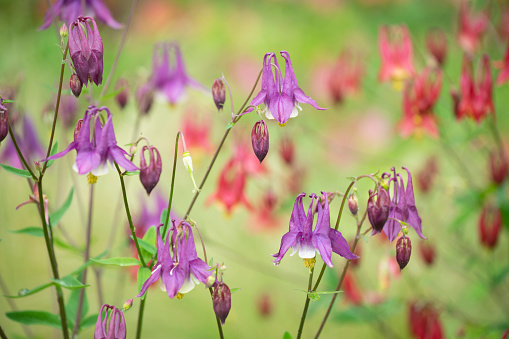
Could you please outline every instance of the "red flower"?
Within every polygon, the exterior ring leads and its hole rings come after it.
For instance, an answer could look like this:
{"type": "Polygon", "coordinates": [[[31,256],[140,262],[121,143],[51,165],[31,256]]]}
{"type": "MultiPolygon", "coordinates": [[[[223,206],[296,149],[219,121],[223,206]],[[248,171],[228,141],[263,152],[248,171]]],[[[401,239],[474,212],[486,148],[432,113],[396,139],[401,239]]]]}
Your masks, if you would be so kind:
{"type": "Polygon", "coordinates": [[[255,220],[253,224],[255,229],[262,230],[260,229],[267,230],[274,229],[279,225],[279,220],[276,214],[277,201],[277,197],[271,189],[267,189],[264,193],[259,206],[256,211],[255,220]]]}
{"type": "Polygon", "coordinates": [[[430,266],[434,263],[436,255],[436,251],[434,246],[432,242],[426,241],[421,241],[419,244],[419,250],[420,254],[426,265],[430,266]]]}
{"type": "Polygon", "coordinates": [[[489,19],[486,13],[482,12],[475,13],[471,12],[467,1],[462,1],[459,14],[458,43],[465,52],[472,54],[476,51],[479,46],[483,34],[488,24],[489,19]]]}
{"type": "Polygon", "coordinates": [[[432,109],[439,96],[442,83],[442,73],[440,69],[433,69],[425,68],[422,72],[416,76],[412,82],[408,82],[405,88],[403,99],[403,119],[400,123],[400,129],[403,137],[407,137],[416,131],[423,130],[436,139],[439,135],[437,124],[432,109]]]}
{"type": "Polygon", "coordinates": [[[189,110],[186,114],[183,120],[182,125],[182,131],[185,136],[186,144],[191,153],[195,154],[195,151],[208,153],[212,148],[209,140],[210,138],[211,122],[209,118],[201,117],[194,113],[193,111],[189,110]]]}
{"type": "Polygon", "coordinates": [[[447,47],[448,43],[446,34],[444,30],[437,28],[431,29],[427,32],[426,37],[426,46],[429,52],[435,59],[439,66],[443,66],[447,52],[447,47]]]}
{"type": "Polygon", "coordinates": [[[479,221],[478,227],[479,233],[479,237],[482,245],[490,249],[492,249],[496,246],[501,229],[502,221],[502,214],[499,208],[489,204],[486,204],[482,209],[479,221]]]}
{"type": "Polygon", "coordinates": [[[357,306],[363,303],[363,298],[362,293],[356,282],[352,273],[347,272],[345,276],[343,281],[342,288],[345,296],[345,300],[349,303],[357,306]]]}
{"type": "Polygon", "coordinates": [[[364,74],[364,68],[360,61],[361,60],[350,51],[346,50],[341,53],[338,58],[334,67],[331,71],[329,81],[329,90],[334,102],[339,104],[343,102],[345,96],[355,93],[360,91],[362,78],[364,74]]]}
{"type": "Polygon", "coordinates": [[[497,85],[501,85],[509,81],[509,46],[508,44],[507,50],[505,54],[504,59],[502,63],[502,69],[498,76],[497,81],[497,85]]]}
{"type": "Polygon", "coordinates": [[[435,157],[430,157],[426,162],[424,166],[417,174],[417,183],[420,190],[425,193],[429,192],[436,178],[438,172],[438,168],[437,161],[435,157]]]}
{"type": "Polygon", "coordinates": [[[497,152],[493,151],[490,156],[490,169],[492,180],[495,184],[501,185],[505,180],[509,171],[509,165],[507,160],[503,152],[497,152]]]}
{"type": "Polygon", "coordinates": [[[429,304],[423,305],[413,301],[409,306],[409,315],[410,331],[414,338],[423,339],[440,339],[444,338],[442,327],[439,317],[439,311],[429,304]]]}
{"type": "Polygon", "coordinates": [[[407,26],[392,26],[390,27],[384,26],[379,29],[379,50],[381,57],[381,68],[379,74],[379,81],[384,82],[392,80],[397,88],[401,88],[403,81],[408,78],[414,73],[413,59],[413,48],[409,32],[407,26]]]}

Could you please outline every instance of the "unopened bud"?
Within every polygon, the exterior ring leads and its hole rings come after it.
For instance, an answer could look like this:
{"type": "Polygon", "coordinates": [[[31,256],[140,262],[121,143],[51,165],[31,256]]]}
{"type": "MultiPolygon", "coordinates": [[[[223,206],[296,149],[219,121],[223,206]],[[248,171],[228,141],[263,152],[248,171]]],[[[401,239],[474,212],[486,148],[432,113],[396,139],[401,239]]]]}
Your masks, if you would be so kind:
{"type": "Polygon", "coordinates": [[[218,111],[222,109],[225,101],[226,92],[224,83],[221,78],[217,78],[214,82],[212,86],[212,94],[214,102],[218,110],[218,111]]]}
{"type": "Polygon", "coordinates": [[[116,100],[121,109],[124,109],[127,103],[129,95],[129,87],[126,79],[122,78],[117,81],[116,86],[116,91],[120,91],[115,97],[116,100]]]}
{"type": "Polygon", "coordinates": [[[356,216],[358,212],[358,200],[354,193],[349,196],[348,203],[348,205],[349,209],[353,216],[356,216]]]}
{"type": "Polygon", "coordinates": [[[421,241],[419,245],[419,251],[421,255],[422,258],[426,264],[426,265],[430,266],[434,263],[436,254],[435,246],[434,248],[433,244],[428,241],[421,241]]]}
{"type": "Polygon", "coordinates": [[[396,259],[399,265],[401,271],[407,265],[410,259],[411,253],[411,243],[410,238],[406,237],[407,236],[403,236],[398,239],[396,246],[396,259]]]}
{"type": "Polygon", "coordinates": [[[480,217],[479,222],[479,235],[481,244],[489,249],[493,249],[497,244],[502,224],[502,214],[499,208],[489,204],[483,207],[480,217]]]}
{"type": "Polygon", "coordinates": [[[267,126],[264,120],[259,120],[261,121],[256,122],[252,130],[251,137],[253,150],[259,161],[261,163],[267,154],[269,149],[269,136],[267,126]]]}
{"type": "Polygon", "coordinates": [[[126,311],[130,309],[132,307],[133,303],[133,299],[130,299],[126,301],[123,305],[124,312],[125,311],[126,311]]]}
{"type": "Polygon", "coordinates": [[[159,153],[157,149],[153,146],[144,146],[141,153],[140,158],[140,180],[148,195],[149,195],[153,189],[157,184],[159,180],[162,169],[162,161],[159,153]],[[147,166],[145,159],[145,151],[148,150],[150,157],[150,162],[147,166]]]}
{"type": "Polygon", "coordinates": [[[285,137],[281,140],[280,147],[280,154],[284,162],[288,165],[292,165],[294,161],[294,152],[295,154],[294,148],[294,144],[289,138],[285,137]]]}
{"type": "Polygon", "coordinates": [[[212,275],[210,275],[206,280],[206,285],[205,283],[206,288],[211,288],[214,284],[216,281],[215,277],[212,275]]]}
{"type": "Polygon", "coordinates": [[[129,153],[131,156],[135,156],[134,155],[137,151],[137,146],[135,145],[131,145],[129,151],[129,153]]]}
{"type": "Polygon", "coordinates": [[[199,189],[196,184],[193,173],[193,170],[192,159],[189,152],[188,151],[184,151],[183,154],[183,162],[186,169],[190,175],[194,186],[193,193],[199,191],[199,189]]]}
{"type": "Polygon", "coordinates": [[[153,101],[154,96],[153,89],[150,83],[140,86],[137,90],[135,95],[137,102],[138,108],[140,113],[144,115],[148,114],[151,108],[153,101]]]}
{"type": "Polygon", "coordinates": [[[231,308],[231,292],[228,286],[225,283],[221,282],[216,285],[214,290],[213,297],[213,308],[216,315],[220,320],[223,325],[227,317],[231,308]]]}
{"type": "Polygon", "coordinates": [[[371,189],[369,192],[369,196],[367,208],[368,217],[371,224],[374,230],[379,233],[381,232],[387,220],[389,215],[390,203],[390,198],[389,194],[383,187],[379,186],[378,193],[374,195],[371,189]],[[373,199],[376,198],[376,201],[373,199]]]}
{"type": "Polygon", "coordinates": [[[42,172],[43,167],[40,161],[34,161],[34,166],[36,170],[37,171],[42,172]]]}
{"type": "Polygon", "coordinates": [[[61,25],[61,27],[59,32],[61,37],[63,38],[67,37],[68,33],[68,29],[65,23],[61,25]]]}
{"type": "Polygon", "coordinates": [[[0,142],[2,142],[6,137],[8,133],[9,125],[7,109],[2,105],[1,100],[0,103],[0,142]]]}
{"type": "Polygon", "coordinates": [[[83,84],[83,83],[80,79],[76,74],[72,74],[70,78],[70,82],[69,84],[72,92],[77,99],[80,95],[82,90],[83,84]]]}
{"type": "Polygon", "coordinates": [[[81,129],[83,123],[83,119],[80,119],[77,123],[75,127],[74,134],[74,141],[77,141],[78,136],[81,129]]]}
{"type": "Polygon", "coordinates": [[[504,154],[499,152],[492,152],[490,158],[490,169],[491,175],[493,182],[499,185],[503,183],[507,176],[509,172],[509,165],[504,154]]]}

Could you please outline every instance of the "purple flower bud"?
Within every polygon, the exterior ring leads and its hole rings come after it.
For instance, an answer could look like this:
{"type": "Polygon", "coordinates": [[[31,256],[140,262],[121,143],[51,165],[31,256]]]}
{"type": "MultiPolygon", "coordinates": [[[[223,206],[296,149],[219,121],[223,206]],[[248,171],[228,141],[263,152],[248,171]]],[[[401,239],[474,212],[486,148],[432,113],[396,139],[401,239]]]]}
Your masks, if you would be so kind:
{"type": "Polygon", "coordinates": [[[89,80],[97,85],[102,84],[103,68],[103,43],[96,24],[92,18],[88,17],[78,17],[78,19],[70,25],[68,42],[69,46],[69,52],[77,75],[83,84],[87,86],[89,80]],[[93,29],[89,26],[91,21],[93,29]],[[84,31],[86,29],[86,37],[84,31]]]}
{"type": "Polygon", "coordinates": [[[141,153],[140,158],[140,180],[146,191],[149,196],[153,189],[157,184],[159,180],[162,169],[162,161],[159,153],[157,149],[153,146],[144,146],[141,153]],[[148,150],[150,155],[150,161],[149,165],[146,164],[145,157],[145,151],[148,150]],[[157,159],[155,158],[157,153],[157,159]]]}
{"type": "Polygon", "coordinates": [[[127,80],[123,78],[122,78],[117,81],[116,86],[116,91],[120,91],[116,96],[115,98],[117,102],[121,109],[124,109],[127,103],[129,94],[129,88],[127,80]]]}
{"type": "Polygon", "coordinates": [[[68,33],[68,29],[65,23],[61,25],[61,27],[59,32],[61,37],[63,38],[67,37],[68,33]]]}
{"type": "Polygon", "coordinates": [[[231,293],[229,287],[223,282],[219,282],[214,289],[213,298],[213,308],[216,315],[221,321],[222,324],[224,324],[227,317],[231,308],[231,293]]]}
{"type": "Polygon", "coordinates": [[[80,79],[76,74],[72,74],[70,78],[70,83],[69,81],[70,88],[75,97],[77,98],[80,96],[82,89],[83,83],[80,79]]]}
{"type": "Polygon", "coordinates": [[[9,125],[7,109],[2,105],[1,98],[0,99],[0,142],[2,142],[6,137],[8,133],[8,129],[9,125]]]}
{"type": "Polygon", "coordinates": [[[104,338],[113,339],[126,339],[126,328],[125,319],[123,313],[118,309],[116,307],[105,304],[101,308],[99,314],[96,324],[94,335],[94,339],[106,339],[104,338]],[[110,317],[109,324],[106,323],[110,317]]]}
{"type": "Polygon", "coordinates": [[[396,246],[396,259],[399,265],[401,271],[407,265],[410,259],[411,254],[411,250],[412,248],[410,238],[408,238],[408,237],[404,235],[398,239],[396,246]]]}
{"type": "Polygon", "coordinates": [[[212,88],[212,93],[214,102],[219,112],[222,109],[225,101],[225,94],[226,94],[224,82],[219,78],[214,81],[212,88]]]}
{"type": "Polygon", "coordinates": [[[261,163],[267,154],[269,149],[269,137],[268,130],[266,124],[264,120],[259,120],[261,121],[256,122],[252,130],[251,137],[253,150],[255,154],[261,163]]]}
{"type": "Polygon", "coordinates": [[[349,209],[353,216],[356,216],[358,212],[358,201],[357,197],[353,194],[349,195],[348,204],[349,209]]]}
{"type": "Polygon", "coordinates": [[[150,83],[146,83],[146,84],[139,87],[136,92],[135,96],[136,98],[139,111],[141,114],[145,115],[150,111],[152,103],[153,103],[154,96],[154,92],[152,87],[150,83]]]}
{"type": "Polygon", "coordinates": [[[381,232],[387,220],[389,215],[390,203],[390,197],[388,192],[383,187],[379,186],[378,194],[373,194],[372,190],[369,191],[369,197],[367,209],[368,215],[369,220],[373,228],[377,233],[381,232]],[[376,201],[373,200],[376,196],[376,201]]]}

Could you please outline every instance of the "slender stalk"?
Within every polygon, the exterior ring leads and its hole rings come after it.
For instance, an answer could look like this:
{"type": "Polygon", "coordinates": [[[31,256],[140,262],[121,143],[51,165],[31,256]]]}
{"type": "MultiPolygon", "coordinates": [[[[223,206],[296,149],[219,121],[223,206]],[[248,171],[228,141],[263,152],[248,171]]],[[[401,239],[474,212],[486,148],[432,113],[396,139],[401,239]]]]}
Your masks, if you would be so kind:
{"type": "Polygon", "coordinates": [[[119,58],[123,49],[126,39],[132,20],[136,6],[138,0],[133,0],[127,22],[124,28],[123,33],[119,47],[114,62],[110,71],[107,79],[100,93],[99,100],[105,95],[107,89],[108,89],[117,66],[119,58]]]}
{"type": "MultiPolygon", "coordinates": [[[[90,257],[90,252],[91,232],[92,226],[93,204],[94,191],[95,183],[90,185],[89,199],[89,203],[88,218],[86,232],[86,246],[84,254],[84,263],[87,263],[90,257]]],[[[83,302],[84,300],[85,288],[81,288],[80,292],[77,311],[72,337],[76,337],[78,333],[81,317],[83,302]]],[[[87,267],[83,270],[81,282],[84,286],[86,284],[87,276],[87,267]]]]}
{"type": "MultiPolygon", "coordinates": [[[[62,58],[59,86],[57,96],[57,102],[56,100],[55,110],[52,127],[50,138],[46,155],[47,159],[50,155],[50,154],[53,143],[54,136],[56,128],[56,124],[58,116],[59,109],[62,89],[63,79],[65,68],[66,63],[64,62],[66,58],[69,47],[68,41],[67,43],[62,58]]],[[[43,169],[41,174],[41,178],[42,177],[47,167],[48,162],[44,162],[43,169]]]]}
{"type": "Polygon", "coordinates": [[[4,339],[8,339],[8,338],[3,330],[1,326],[0,327],[0,338],[4,339]]]}
{"type": "Polygon", "coordinates": [[[141,337],[142,328],[144,311],[146,299],[148,295],[147,294],[149,293],[145,293],[145,298],[141,300],[140,304],[140,308],[139,310],[137,326],[136,335],[136,339],[140,339],[141,337]]]}
{"type": "Polygon", "coordinates": [[[23,165],[31,175],[34,181],[37,181],[38,179],[30,168],[21,151],[16,140],[15,135],[12,130],[11,127],[10,122],[8,122],[8,131],[12,141],[14,145],[19,158],[23,165]]]}
{"type": "MultiPolygon", "coordinates": [[[[59,275],[58,268],[50,235],[46,221],[44,205],[43,199],[42,178],[42,174],[41,174],[38,182],[39,198],[39,204],[41,219],[43,225],[43,229],[45,241],[49,257],[53,275],[54,279],[59,280],[59,275]]],[[[63,338],[68,339],[69,337],[65,307],[62,289],[61,285],[55,284],[55,286],[57,293],[57,299],[59,307],[60,316],[62,328],[63,338]]]]}
{"type": "Polygon", "coordinates": [[[168,205],[166,218],[164,224],[164,230],[162,234],[163,240],[165,236],[168,226],[169,218],[172,205],[174,186],[176,167],[178,150],[179,138],[181,134],[181,131],[179,131],[176,136],[175,149],[173,166],[172,175],[172,179],[170,189],[168,205]]]}
{"type": "MultiPolygon", "coordinates": [[[[224,333],[223,335],[222,325],[220,319],[219,319],[216,314],[216,321],[219,334],[220,339],[224,339],[224,333]]],[[[211,287],[210,286],[209,291],[212,298],[213,296],[213,288],[211,287]]]]}
{"type": "MultiPolygon", "coordinates": [[[[302,332],[306,317],[308,308],[309,307],[310,299],[308,294],[306,294],[306,299],[305,304],[301,318],[301,320],[299,326],[297,337],[297,339],[300,339],[302,335],[302,332]]],[[[312,286],[312,280],[314,271],[314,267],[309,270],[309,276],[308,287],[307,292],[312,292],[311,288],[312,286]]]]}

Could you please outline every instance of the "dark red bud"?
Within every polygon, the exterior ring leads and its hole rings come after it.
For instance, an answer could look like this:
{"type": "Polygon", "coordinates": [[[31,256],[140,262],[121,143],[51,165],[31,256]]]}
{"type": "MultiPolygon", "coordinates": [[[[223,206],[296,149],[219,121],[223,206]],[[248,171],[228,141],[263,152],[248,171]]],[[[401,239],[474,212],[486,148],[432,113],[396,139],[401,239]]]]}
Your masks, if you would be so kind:
{"type": "Polygon", "coordinates": [[[502,221],[502,214],[499,208],[491,205],[485,205],[482,210],[479,221],[479,235],[481,244],[490,249],[492,249],[496,246],[501,229],[502,221]]]}
{"type": "Polygon", "coordinates": [[[434,263],[436,254],[435,246],[434,248],[433,244],[428,241],[421,241],[419,246],[419,250],[420,254],[426,265],[430,266],[434,263]]]}
{"type": "Polygon", "coordinates": [[[369,196],[367,209],[368,215],[369,220],[374,230],[379,233],[381,232],[387,220],[389,215],[390,203],[390,197],[388,192],[380,186],[377,194],[373,194],[372,190],[369,191],[370,196],[369,196]],[[374,200],[376,197],[376,201],[374,200]]]}
{"type": "Polygon", "coordinates": [[[349,209],[353,216],[356,216],[358,212],[358,201],[357,197],[353,194],[349,195],[348,204],[349,209]]]}
{"type": "Polygon", "coordinates": [[[139,112],[144,115],[149,113],[148,112],[150,111],[153,101],[154,97],[154,93],[152,88],[150,84],[148,83],[146,84],[141,86],[137,89],[136,94],[135,94],[138,106],[139,112]]]}
{"type": "Polygon", "coordinates": [[[155,147],[151,146],[144,146],[141,153],[140,158],[140,180],[146,191],[149,196],[153,189],[157,184],[159,180],[162,169],[162,161],[160,155],[158,151],[155,147]],[[147,165],[145,158],[145,151],[148,150],[150,157],[150,163],[147,165]]]}
{"type": "Polygon", "coordinates": [[[70,78],[70,84],[69,82],[70,88],[75,97],[78,98],[80,95],[82,90],[83,84],[83,83],[80,79],[76,74],[72,74],[70,78]]]}
{"type": "Polygon", "coordinates": [[[271,300],[269,295],[268,294],[264,294],[260,296],[257,305],[258,303],[258,310],[261,316],[266,317],[270,316],[271,313],[273,308],[271,300]]]}
{"type": "Polygon", "coordinates": [[[435,28],[428,31],[426,38],[426,46],[430,54],[434,57],[438,64],[438,65],[443,66],[447,52],[447,46],[448,44],[446,34],[444,30],[435,28]]]}
{"type": "Polygon", "coordinates": [[[509,171],[509,165],[505,156],[505,155],[498,152],[492,152],[490,158],[490,167],[491,175],[493,182],[499,185],[503,183],[506,178],[509,171]]]}
{"type": "Polygon", "coordinates": [[[120,91],[116,96],[115,98],[117,102],[121,109],[124,109],[127,103],[129,95],[129,88],[127,80],[123,78],[122,78],[117,81],[116,86],[116,91],[120,91]]]}
{"type": "Polygon", "coordinates": [[[78,136],[81,129],[83,123],[83,119],[80,119],[77,123],[75,127],[74,134],[74,141],[77,141],[78,136]]]}
{"type": "Polygon", "coordinates": [[[269,149],[269,136],[267,126],[264,120],[259,120],[261,121],[256,122],[252,130],[251,137],[253,150],[255,154],[261,163],[267,154],[269,149]]]}
{"type": "Polygon", "coordinates": [[[412,250],[411,243],[410,238],[409,238],[404,235],[398,239],[396,246],[396,259],[399,265],[401,271],[407,265],[410,259],[411,253],[411,248],[412,250]]]}
{"type": "Polygon", "coordinates": [[[417,173],[417,183],[420,190],[426,193],[429,192],[435,180],[438,170],[436,158],[432,157],[426,162],[424,167],[417,173]]]}
{"type": "Polygon", "coordinates": [[[231,308],[231,293],[229,287],[225,283],[221,282],[215,286],[213,296],[213,308],[216,315],[220,320],[223,325],[227,317],[231,308]]]}
{"type": "Polygon", "coordinates": [[[294,146],[293,142],[289,139],[285,137],[281,141],[280,154],[284,162],[288,165],[289,165],[293,164],[294,158],[294,146]]]}
{"type": "Polygon", "coordinates": [[[460,93],[456,89],[452,88],[454,89],[451,89],[450,93],[453,100],[453,111],[455,115],[455,116],[458,120],[461,119],[461,115],[460,111],[459,106],[461,99],[460,93]]]}
{"type": "Polygon", "coordinates": [[[226,93],[224,82],[219,78],[214,81],[214,82],[212,86],[212,94],[214,102],[218,110],[218,111],[222,109],[225,101],[225,97],[226,93]]]}
{"type": "Polygon", "coordinates": [[[9,122],[8,119],[8,113],[7,111],[0,101],[0,142],[2,142],[6,137],[8,133],[9,122]]]}

